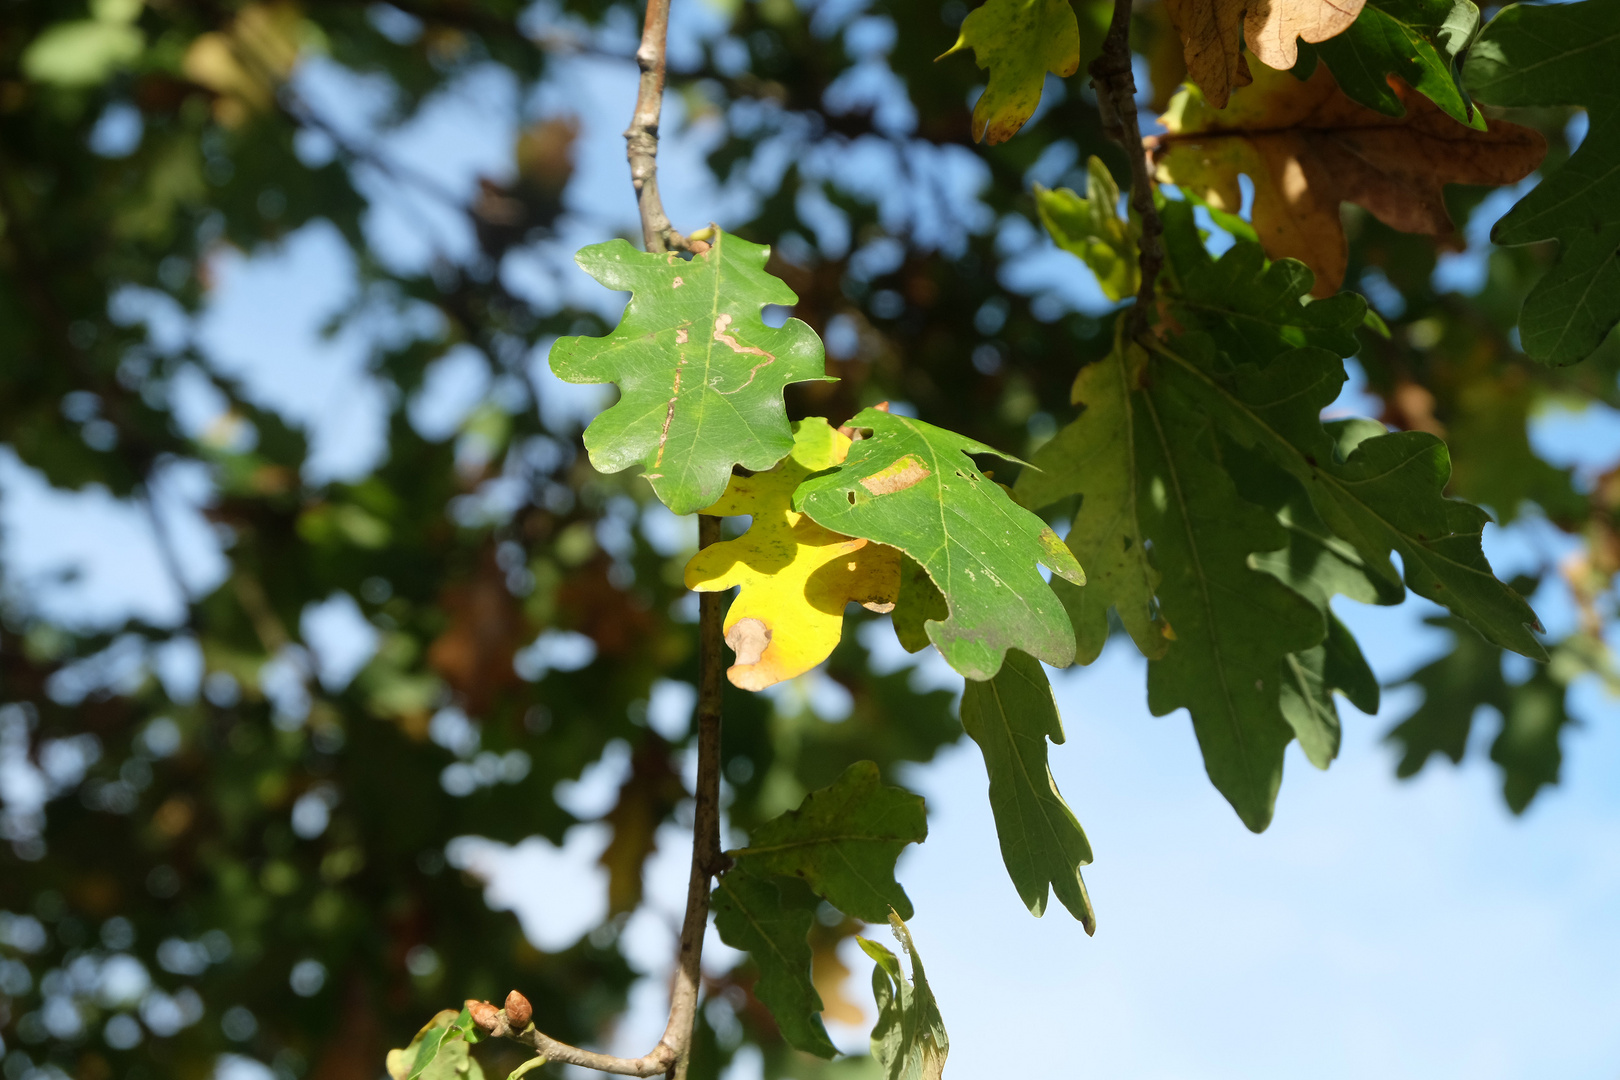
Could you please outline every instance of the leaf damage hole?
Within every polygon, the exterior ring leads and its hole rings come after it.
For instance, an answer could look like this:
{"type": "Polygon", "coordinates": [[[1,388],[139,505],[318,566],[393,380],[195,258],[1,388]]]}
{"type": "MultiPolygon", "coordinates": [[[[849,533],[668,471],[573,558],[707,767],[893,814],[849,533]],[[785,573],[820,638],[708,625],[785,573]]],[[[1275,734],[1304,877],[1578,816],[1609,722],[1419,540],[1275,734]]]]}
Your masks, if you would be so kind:
{"type": "Polygon", "coordinates": [[[725,643],[736,653],[736,666],[750,666],[758,663],[762,657],[772,638],[772,631],[763,621],[755,618],[742,618],[725,633],[725,643]]]}

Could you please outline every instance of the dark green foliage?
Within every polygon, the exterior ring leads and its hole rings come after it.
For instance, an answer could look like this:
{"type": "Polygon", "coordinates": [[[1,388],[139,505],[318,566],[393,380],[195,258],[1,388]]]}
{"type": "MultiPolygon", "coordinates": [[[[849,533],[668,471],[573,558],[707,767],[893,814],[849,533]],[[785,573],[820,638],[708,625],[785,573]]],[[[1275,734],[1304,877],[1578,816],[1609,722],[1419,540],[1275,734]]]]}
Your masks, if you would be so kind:
{"type": "Polygon", "coordinates": [[[1620,319],[1620,201],[1620,95],[1614,79],[1613,55],[1620,38],[1620,10],[1606,0],[1585,0],[1579,3],[1548,5],[1510,4],[1487,25],[1469,56],[1467,81],[1482,102],[1505,106],[1581,105],[1588,109],[1589,131],[1580,148],[1493,227],[1492,240],[1509,246],[1556,238],[1560,244],[1559,259],[1526,298],[1519,323],[1526,354],[1543,363],[1564,366],[1591,356],[1620,319]]]}

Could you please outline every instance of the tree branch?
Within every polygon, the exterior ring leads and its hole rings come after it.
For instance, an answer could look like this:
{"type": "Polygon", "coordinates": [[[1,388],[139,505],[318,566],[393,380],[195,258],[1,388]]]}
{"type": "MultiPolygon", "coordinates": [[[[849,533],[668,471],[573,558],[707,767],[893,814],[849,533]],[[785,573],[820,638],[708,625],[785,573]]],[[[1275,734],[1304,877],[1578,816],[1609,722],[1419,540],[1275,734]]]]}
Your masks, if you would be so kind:
{"type": "Polygon", "coordinates": [[[1143,145],[1136,105],[1129,38],[1132,0],[1114,0],[1114,12],[1101,54],[1087,68],[1094,82],[1104,131],[1124,148],[1131,170],[1131,206],[1137,213],[1141,226],[1139,253],[1141,279],[1135,306],[1129,314],[1131,337],[1139,337],[1146,329],[1155,298],[1156,279],[1163,263],[1162,224],[1153,201],[1153,177],[1143,145]]]}
{"type": "MultiPolygon", "coordinates": [[[[527,1022],[528,1003],[514,992],[506,1009],[496,1010],[486,1003],[468,1002],[476,1021],[492,1034],[514,1038],[530,1046],[543,1058],[618,1075],[648,1077],[662,1073],[671,1080],[686,1080],[702,978],[701,959],[709,912],[711,879],[731,865],[720,844],[719,797],[723,671],[723,607],[720,593],[700,593],[697,728],[698,755],[691,869],[686,909],[681,928],[668,1022],[660,1041],[648,1054],[632,1059],[592,1052],[552,1039],[527,1022]],[[522,1004],[519,1016],[507,1016],[514,999],[522,1004]]],[[[646,250],[654,253],[689,247],[687,239],[674,229],[663,211],[656,182],[657,133],[665,78],[665,49],[669,0],[648,0],[643,39],[635,57],[641,69],[640,89],[632,121],[625,134],[633,184],[638,195],[646,250]]],[[[721,518],[699,514],[699,550],[720,541],[721,518]]]]}
{"type": "MultiPolygon", "coordinates": [[[[698,765],[695,800],[693,856],[686,910],[681,929],[668,1024],[658,1044],[646,1056],[630,1059],[589,1051],[550,1038],[528,1022],[517,1031],[509,1014],[515,994],[508,998],[507,1009],[495,1010],[486,1003],[468,1002],[476,1021],[493,1035],[517,1039],[549,1061],[576,1065],[611,1074],[644,1077],[662,1074],[674,1080],[686,1080],[701,980],[701,955],[708,918],[711,878],[729,867],[730,861],[721,850],[719,827],[719,800],[722,676],[722,593],[700,593],[699,640],[699,676],[697,718],[698,765]]],[[[720,517],[699,515],[699,550],[720,541],[720,517]]]]}
{"type": "Polygon", "coordinates": [[[625,133],[633,186],[637,192],[646,249],[651,253],[686,248],[687,240],[674,229],[663,209],[657,185],[656,164],[659,125],[666,73],[665,48],[670,0],[648,0],[643,37],[636,53],[636,60],[641,71],[637,101],[630,125],[625,133]]]}

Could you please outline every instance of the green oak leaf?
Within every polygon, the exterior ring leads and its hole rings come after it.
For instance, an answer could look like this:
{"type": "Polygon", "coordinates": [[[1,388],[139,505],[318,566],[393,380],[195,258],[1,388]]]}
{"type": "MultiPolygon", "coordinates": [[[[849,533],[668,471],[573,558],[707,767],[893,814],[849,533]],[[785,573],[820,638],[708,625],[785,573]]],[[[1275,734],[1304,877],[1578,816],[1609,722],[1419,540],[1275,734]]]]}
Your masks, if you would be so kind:
{"type": "Polygon", "coordinates": [[[592,420],[583,437],[593,467],[609,474],[640,464],[658,497],[676,514],[694,513],[719,499],[736,465],[760,472],[774,466],[793,449],[793,438],[781,395],[786,384],[824,379],[822,343],[805,323],[791,318],[780,328],[767,327],[760,316],[766,304],[794,305],[798,297],[765,269],[769,248],[718,232],[708,250],[685,261],[673,253],[643,253],[621,239],[583,248],[575,261],[603,285],[633,293],[620,324],[605,338],[561,338],[550,351],[551,368],[561,380],[577,383],[617,383],[622,399],[592,420]]]}
{"type": "Polygon", "coordinates": [[[898,958],[887,947],[862,937],[857,939],[861,948],[876,962],[872,980],[879,1016],[871,1036],[871,1049],[885,1080],[940,1080],[949,1050],[949,1041],[936,1001],[927,982],[920,956],[908,929],[897,914],[891,913],[889,919],[892,930],[911,960],[911,981],[907,980],[898,958]]]}
{"type": "Polygon", "coordinates": [[[900,586],[891,617],[898,641],[910,653],[917,653],[931,644],[926,627],[927,623],[933,621],[942,622],[949,618],[949,608],[943,595],[924,569],[911,556],[901,554],[900,586]]]}
{"type": "Polygon", "coordinates": [[[1503,728],[1490,748],[1490,758],[1501,768],[1504,800],[1514,814],[1522,814],[1543,787],[1558,784],[1562,760],[1560,740],[1564,729],[1575,722],[1566,710],[1566,688],[1558,683],[1548,669],[1537,667],[1526,682],[1509,687],[1509,702],[1503,713],[1503,728]]]}
{"type": "Polygon", "coordinates": [[[1050,190],[1036,183],[1034,190],[1037,211],[1041,221],[1057,246],[1079,257],[1093,272],[1104,295],[1116,303],[1135,295],[1141,282],[1135,227],[1118,215],[1119,189],[1104,163],[1093,155],[1087,165],[1087,195],[1083,198],[1070,189],[1050,190]]]}
{"type": "Polygon", "coordinates": [[[1355,21],[1346,31],[1315,46],[1320,58],[1328,64],[1341,90],[1352,99],[1390,117],[1403,117],[1406,109],[1387,81],[1394,74],[1431,100],[1450,117],[1477,130],[1486,130],[1485,118],[1472,103],[1463,84],[1461,64],[1480,25],[1480,11],[1471,0],[1368,0],[1355,21]]]}
{"type": "Polygon", "coordinates": [[[745,865],[739,865],[719,876],[712,898],[716,929],[724,943],[749,953],[760,973],[752,993],[768,1008],[784,1038],[794,1048],[829,1059],[838,1053],[828,1036],[820,1015],[824,1004],[812,982],[812,951],[807,937],[815,918],[816,899],[796,882],[777,882],[754,875],[745,865]],[[791,890],[809,902],[791,903],[787,892],[791,890]]]}
{"type": "Polygon", "coordinates": [[[1241,499],[1218,458],[1210,421],[1153,373],[1148,391],[1136,395],[1140,530],[1153,541],[1152,558],[1162,577],[1157,591],[1159,610],[1173,637],[1163,657],[1148,663],[1148,705],[1156,716],[1184,707],[1191,715],[1210,779],[1252,831],[1260,832],[1269,824],[1282,774],[1285,749],[1294,732],[1280,709],[1281,669],[1286,656],[1317,646],[1326,634],[1321,611],[1308,600],[1249,563],[1250,552],[1276,550],[1287,540],[1274,515],[1241,499]]]}
{"type": "MultiPolygon", "coordinates": [[[[1271,574],[1317,606],[1327,621],[1327,635],[1322,644],[1284,659],[1281,707],[1310,762],[1324,770],[1337,754],[1342,731],[1333,692],[1343,692],[1362,712],[1377,712],[1380,685],[1351,633],[1333,614],[1328,603],[1338,593],[1364,603],[1398,604],[1405,591],[1370,571],[1352,547],[1332,534],[1311,505],[1303,486],[1260,453],[1226,441],[1222,445],[1222,457],[1242,497],[1276,514],[1288,538],[1283,547],[1251,556],[1251,566],[1271,574]]],[[[1372,431],[1381,434],[1386,430],[1380,423],[1335,422],[1333,429],[1345,433],[1338,443],[1346,451],[1372,431]]]]}
{"type": "Polygon", "coordinates": [[[1358,709],[1369,714],[1377,711],[1380,694],[1378,681],[1349,629],[1330,610],[1324,610],[1328,633],[1322,645],[1290,655],[1284,660],[1279,705],[1310,763],[1325,770],[1338,753],[1343,734],[1334,696],[1335,691],[1343,693],[1358,709]]]}
{"type": "Polygon", "coordinates": [[[854,441],[843,464],[803,482],[794,495],[794,507],[827,529],[898,548],[919,562],[946,598],[951,617],[924,623],[928,636],[951,666],[968,678],[989,679],[1000,667],[1006,650],[1014,645],[1053,665],[1068,666],[1075,656],[1074,633],[1064,609],[1037,569],[1041,564],[1078,585],[1086,580],[1074,557],[1045,522],[1013,501],[1004,489],[981,473],[967,454],[992,454],[1017,462],[994,448],[921,421],[869,407],[849,422],[853,428],[871,431],[871,437],[854,441]]]}
{"type": "Polygon", "coordinates": [[[398,1070],[405,1074],[398,1080],[483,1080],[482,1068],[469,1055],[470,1045],[479,1040],[479,1033],[466,1008],[458,1012],[442,1011],[420,1031],[410,1046],[403,1051],[395,1051],[389,1054],[388,1069],[392,1076],[398,1070]]]}
{"type": "Polygon", "coordinates": [[[738,867],[758,877],[779,876],[797,879],[841,911],[868,922],[881,922],[891,908],[911,914],[911,903],[894,876],[895,861],[906,844],[923,842],[927,833],[923,797],[882,783],[877,765],[867,760],[851,764],[835,783],[807,795],[799,808],[767,821],[752,832],[748,846],[728,852],[738,867]]]}
{"type": "Polygon", "coordinates": [[[1241,444],[1260,448],[1304,486],[1317,513],[1333,534],[1351,544],[1367,570],[1394,586],[1400,580],[1389,557],[1392,550],[1401,554],[1406,586],[1467,620],[1491,641],[1538,660],[1546,660],[1547,652],[1531,631],[1541,626],[1524,598],[1494,576],[1480,544],[1488,516],[1482,509],[1444,496],[1451,465],[1445,443],[1426,432],[1404,431],[1367,438],[1341,459],[1334,438],[1320,420],[1320,411],[1334,401],[1346,377],[1341,359],[1320,349],[1300,348],[1261,369],[1251,365],[1231,366],[1205,342],[1191,336],[1179,340],[1176,349],[1154,346],[1163,362],[1155,366],[1153,380],[1175,385],[1218,418],[1225,432],[1241,444]]]}
{"type": "Polygon", "coordinates": [[[1590,121],[1588,134],[1568,161],[1545,177],[1493,227],[1492,241],[1513,246],[1555,238],[1561,243],[1557,261],[1526,298],[1519,325],[1524,352],[1543,364],[1561,366],[1576,363],[1594,352],[1620,318],[1620,84],[1616,81],[1615,59],[1620,53],[1620,5],[1610,0],[1586,0],[1580,3],[1507,6],[1488,24],[1471,50],[1465,71],[1468,84],[1483,103],[1502,106],[1584,105],[1590,121]]]}
{"type": "Polygon", "coordinates": [[[1079,868],[1092,862],[1092,851],[1081,825],[1058,790],[1048,763],[1047,740],[1060,744],[1065,740],[1052,688],[1040,663],[1018,650],[1011,650],[996,677],[987,681],[967,680],[961,705],[962,726],[982,750],[989,778],[990,800],[1005,865],[1022,900],[1037,918],[1045,911],[1049,887],[1090,935],[1095,932],[1095,916],[1079,868]]]}
{"type": "Polygon", "coordinates": [[[1039,509],[1076,493],[1083,496],[1065,542],[1088,573],[1084,588],[1057,586],[1074,624],[1078,663],[1088,664],[1097,658],[1108,636],[1107,610],[1112,606],[1139,649],[1150,658],[1163,656],[1168,642],[1153,603],[1159,576],[1150,559],[1138,517],[1137,415],[1131,399],[1147,355],[1138,347],[1118,343],[1108,356],[1081,369],[1071,395],[1084,412],[1033,455],[1035,467],[1021,472],[1014,491],[1024,504],[1039,509]]]}
{"type": "Polygon", "coordinates": [[[1039,102],[1047,71],[1064,78],[1074,74],[1080,65],[1078,21],[1068,0],[989,0],[964,18],[957,41],[939,60],[971,46],[977,66],[989,72],[988,86],[973,109],[973,134],[976,141],[987,138],[992,145],[1008,140],[1027,122],[1039,102]]]}
{"type": "Polygon", "coordinates": [[[1218,259],[1209,254],[1198,231],[1191,202],[1159,199],[1165,231],[1164,240],[1176,280],[1174,315],[1183,329],[1205,331],[1226,353],[1261,365],[1292,348],[1312,344],[1348,358],[1361,348],[1354,331],[1363,324],[1368,308],[1364,299],[1356,293],[1342,292],[1320,300],[1309,299],[1315,277],[1308,267],[1294,259],[1267,260],[1259,242],[1241,237],[1218,259]]]}
{"type": "Polygon", "coordinates": [[[1433,754],[1442,754],[1456,764],[1464,758],[1477,710],[1486,705],[1502,716],[1502,727],[1489,752],[1502,771],[1504,799],[1515,814],[1522,813],[1543,786],[1557,784],[1561,763],[1560,736],[1573,721],[1566,710],[1566,692],[1557,675],[1558,663],[1535,669],[1527,681],[1513,686],[1502,676],[1502,649],[1485,641],[1462,621],[1445,615],[1425,620],[1431,625],[1452,631],[1453,647],[1437,660],[1415,671],[1397,686],[1416,686],[1425,692],[1421,704],[1385,736],[1402,751],[1396,772],[1403,779],[1419,773],[1433,754]]]}

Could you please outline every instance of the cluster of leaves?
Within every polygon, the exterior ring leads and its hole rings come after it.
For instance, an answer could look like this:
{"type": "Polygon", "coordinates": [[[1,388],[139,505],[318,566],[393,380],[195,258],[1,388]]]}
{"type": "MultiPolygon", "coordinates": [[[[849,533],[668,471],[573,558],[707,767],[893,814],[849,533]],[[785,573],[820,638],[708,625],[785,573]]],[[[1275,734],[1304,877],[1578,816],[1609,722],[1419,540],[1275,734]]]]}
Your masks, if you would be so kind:
{"type": "MultiPolygon", "coordinates": [[[[1081,866],[1091,859],[1083,830],[1051,782],[1046,747],[1062,730],[1041,664],[1094,658],[1117,621],[1149,657],[1156,709],[1187,699],[1217,778],[1252,823],[1270,814],[1269,770],[1289,736],[1325,762],[1337,744],[1334,687],[1363,709],[1377,690],[1325,602],[1334,592],[1390,603],[1408,586],[1442,596],[1461,566],[1456,649],[1416,675],[1426,703],[1397,731],[1411,771],[1435,750],[1459,758],[1478,705],[1504,717],[1494,750],[1515,808],[1556,775],[1567,685],[1602,669],[1613,574],[1620,569],[1620,485],[1587,484],[1538,456],[1526,435],[1532,411],[1555,401],[1620,405],[1612,273],[1614,109],[1598,63],[1614,35],[1613,5],[1509,6],[1482,33],[1469,0],[1368,0],[1347,30],[1271,54],[1276,34],[1233,37],[1231,4],[1142,4],[1132,38],[1153,72],[1155,103],[1176,119],[1158,139],[1159,168],[1240,237],[1234,255],[1196,252],[1185,203],[1157,351],[1118,344],[1102,321],[1004,272],[1033,248],[1037,215],[1088,262],[1108,297],[1136,287],[1132,224],[1115,214],[1120,158],[1074,74],[1099,49],[1112,4],[990,0],[968,24],[960,6],[874,0],[857,20],[818,5],[743,4],[672,73],[670,85],[721,134],[708,161],[717,178],[758,196],[695,271],[622,246],[593,263],[604,275],[663,284],[654,339],[597,362],[579,343],[553,361],[611,364],[625,403],[581,442],[567,423],[547,422],[526,369],[531,349],[601,328],[591,311],[513,294],[507,272],[571,217],[567,118],[521,116],[508,176],[460,208],[471,252],[399,268],[366,227],[385,161],[335,138],[285,77],[314,54],[392,94],[391,124],[415,117],[444,89],[493,67],[528,90],[560,68],[513,0],[392,4],[15,3],[0,34],[0,422],[7,445],[28,468],[72,491],[96,485],[138,504],[177,466],[202,466],[227,570],[163,626],[126,618],[87,627],[56,612],[8,569],[3,629],[4,744],[50,768],[52,800],[39,812],[9,809],[0,857],[0,1032],[11,1070],[48,1067],[86,1078],[207,1074],[222,1052],[258,1058],[286,1078],[370,1076],[425,1014],[462,996],[523,986],[552,1035],[598,1040],[621,1010],[633,976],[616,932],[642,898],[641,870],[683,798],[679,762],[689,745],[647,728],[655,688],[695,680],[693,631],[680,588],[688,551],[672,555],[640,481],[603,469],[640,462],[671,506],[755,517],[731,553],[686,569],[693,586],[744,586],[728,626],[781,617],[784,599],[816,633],[765,639],[747,625],[731,637],[759,655],[732,670],[739,687],[824,669],[850,698],[848,719],[728,690],[725,757],[732,825],[749,837],[715,899],[761,915],[752,962],[711,978],[691,1076],[717,1076],[745,1040],[761,1048],[766,1076],[932,1075],[946,1048],[916,954],[909,987],[896,960],[874,944],[875,1058],[820,1063],[816,1011],[851,1019],[837,946],[888,911],[832,882],[805,883],[758,851],[771,833],[836,846],[836,830],[815,832],[827,792],[859,787],[857,806],[916,806],[893,788],[895,766],[928,759],[965,729],[983,748],[1004,858],[1019,898],[1044,911],[1048,889],[1089,926],[1081,866]],[[250,252],[327,223],[357,257],[356,324],[379,303],[391,322],[436,328],[374,341],[372,374],[390,403],[383,463],[341,482],[313,477],[306,434],[200,343],[118,314],[114,297],[142,295],[194,314],[208,302],[211,263],[225,245],[250,252]],[[544,952],[443,862],[449,835],[560,840],[577,821],[552,795],[593,763],[629,751],[604,854],[612,913],[578,943],[544,952]],[[1489,104],[1548,140],[1547,179],[1502,224],[1477,297],[1437,290],[1429,237],[1485,193],[1435,174],[1343,172],[1345,153],[1408,166],[1405,148],[1429,146],[1441,119],[1489,137],[1489,104]],[[1532,651],[1521,603],[1476,566],[1477,517],[1445,492],[1489,508],[1501,522],[1539,513],[1585,544],[1569,574],[1582,628],[1526,683],[1493,679],[1505,644],[1532,651]],[[903,644],[936,646],[969,677],[958,726],[947,696],[872,672],[859,637],[834,633],[847,599],[890,613],[903,644]],[[380,633],[378,652],[346,685],[325,685],[303,645],[302,614],[336,592],[380,633]],[[424,436],[408,419],[435,361],[470,345],[496,391],[452,438],[424,436]],[[1293,198],[1292,172],[1331,180],[1311,194],[1314,280],[1256,222],[1254,235],[1235,213],[1234,174],[1293,198]],[[1067,552],[968,456],[993,445],[1050,466],[1014,485],[1027,505],[1042,476],[1075,478],[1052,520],[1071,520],[1067,552]],[[1353,353],[1384,425],[1316,425],[1314,412],[1268,395],[1285,375],[1328,398],[1353,353]],[[1358,485],[1373,446],[1413,452],[1400,504],[1422,523],[1371,528],[1358,485]],[[1351,297],[1299,304],[1337,266],[1344,282],[1383,282],[1390,336],[1360,327],[1351,297]],[[588,638],[594,659],[524,679],[512,659],[542,632],[588,638]],[[1270,142],[1234,113],[1262,117],[1302,94],[1322,107],[1270,142]],[[202,431],[184,420],[180,390],[200,378],[225,404],[222,423],[202,431]],[[1176,25],[1202,18],[1217,31],[1224,92],[1176,25]],[[810,362],[799,324],[771,328],[758,310],[797,297],[796,313],[834,355],[810,362]],[[903,106],[848,92],[859,65],[887,64],[903,106]],[[1383,118],[1411,119],[1391,151],[1325,85],[1383,118]],[[975,154],[987,181],[975,197],[935,182],[975,154]],[[891,184],[831,166],[870,153],[895,162],[891,184]],[[201,678],[157,678],[157,656],[200,655],[201,678]],[[96,973],[142,970],[135,996],[107,997],[96,973]],[[1087,411],[1053,443],[1078,368],[1087,411]],[[106,149],[111,120],[137,118],[134,149],[106,149]],[[905,43],[882,56],[863,44],[886,19],[905,43]],[[969,106],[980,73],[950,47],[972,48],[996,90],[969,106]],[[1205,708],[1200,679],[1251,678],[1205,708]],[[1590,133],[1572,157],[1570,105],[1590,109],[1590,133]],[[1206,589],[1239,589],[1211,618],[1196,599],[1206,589]],[[1194,476],[1197,499],[1172,504],[1170,481],[1194,476]],[[741,290],[702,296],[727,265],[741,290]],[[1053,461],[1087,438],[1107,450],[1053,461]],[[1256,641],[1242,637],[1256,609],[1269,614],[1256,641]]],[[[517,1049],[473,1040],[467,1022],[440,1023],[441,1056],[504,1076],[517,1049]]],[[[1410,157],[1514,171],[1534,153],[1523,134],[1478,144],[1513,151],[1410,157]]],[[[605,2],[565,5],[589,49],[624,10],[605,2]]],[[[922,830],[895,828],[879,855],[892,883],[893,853],[922,830]]]]}

